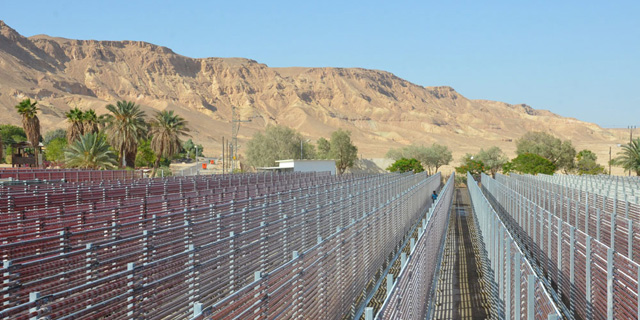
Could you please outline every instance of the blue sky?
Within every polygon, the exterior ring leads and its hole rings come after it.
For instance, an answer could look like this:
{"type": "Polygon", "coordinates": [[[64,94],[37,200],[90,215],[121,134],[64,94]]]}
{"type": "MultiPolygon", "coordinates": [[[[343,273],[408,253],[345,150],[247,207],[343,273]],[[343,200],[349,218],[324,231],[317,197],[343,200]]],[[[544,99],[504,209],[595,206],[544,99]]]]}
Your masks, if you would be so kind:
{"type": "Polygon", "coordinates": [[[192,57],[246,57],[273,67],[297,66],[320,67],[356,67],[385,70],[419,85],[430,86],[449,85],[468,98],[497,100],[512,103],[527,103],[533,107],[609,127],[624,127],[640,123],[640,1],[395,1],[249,1],[18,1],[0,0],[0,18],[23,35],[45,34],[76,39],[121,40],[141,40],[168,47],[180,54],[192,57]]]}

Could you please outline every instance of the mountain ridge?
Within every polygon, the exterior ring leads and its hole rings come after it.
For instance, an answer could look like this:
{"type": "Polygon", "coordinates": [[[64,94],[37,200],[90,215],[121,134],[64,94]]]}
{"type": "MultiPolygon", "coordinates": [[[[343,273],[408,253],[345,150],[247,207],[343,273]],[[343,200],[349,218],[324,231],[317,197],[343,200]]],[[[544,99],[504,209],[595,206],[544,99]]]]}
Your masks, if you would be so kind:
{"type": "Polygon", "coordinates": [[[574,119],[561,117],[547,110],[535,109],[525,104],[515,104],[479,99],[468,99],[449,86],[423,86],[406,81],[387,71],[358,68],[305,67],[269,67],[265,64],[247,58],[192,58],[175,53],[172,49],[142,41],[78,40],[40,35],[24,37],[0,20],[0,111],[5,111],[7,122],[19,124],[19,119],[12,107],[25,97],[39,100],[42,111],[43,132],[65,126],[64,112],[74,107],[93,108],[100,114],[105,112],[104,105],[120,100],[131,100],[143,106],[147,113],[168,108],[174,109],[191,123],[194,138],[203,143],[208,154],[217,156],[223,135],[227,140],[230,135],[231,106],[235,106],[241,119],[252,119],[251,123],[243,123],[239,135],[241,144],[269,124],[280,124],[292,127],[314,140],[339,128],[350,130],[364,157],[382,157],[389,148],[411,143],[427,145],[436,142],[447,145],[457,156],[496,144],[509,153],[515,149],[514,140],[529,130],[547,131],[565,139],[572,139],[577,146],[599,145],[595,152],[602,154],[602,147],[621,139],[618,132],[574,119]]]}

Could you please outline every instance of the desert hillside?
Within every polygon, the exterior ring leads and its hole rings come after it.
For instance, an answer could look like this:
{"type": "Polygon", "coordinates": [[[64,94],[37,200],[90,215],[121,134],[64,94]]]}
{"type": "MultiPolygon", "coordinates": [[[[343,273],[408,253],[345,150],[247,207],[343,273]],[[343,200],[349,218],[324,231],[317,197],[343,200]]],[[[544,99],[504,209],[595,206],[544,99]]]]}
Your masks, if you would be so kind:
{"type": "Polygon", "coordinates": [[[450,87],[423,87],[404,80],[384,71],[353,68],[272,68],[252,60],[240,58],[214,58],[194,59],[174,53],[171,49],[140,41],[110,41],[74,40],[41,35],[25,38],[0,20],[0,111],[3,115],[1,123],[20,124],[20,119],[12,107],[26,97],[40,101],[42,132],[66,126],[63,113],[74,107],[95,109],[100,114],[105,112],[104,105],[123,99],[135,101],[151,114],[153,110],[174,109],[191,123],[193,139],[204,144],[206,156],[220,155],[222,137],[230,138],[232,106],[236,106],[241,119],[252,122],[242,123],[239,133],[240,145],[267,124],[281,124],[295,128],[313,140],[322,136],[327,137],[337,128],[350,130],[362,156],[372,158],[384,156],[388,149],[412,143],[427,145],[436,142],[449,146],[456,160],[465,152],[475,152],[482,147],[498,145],[511,155],[515,149],[513,141],[529,130],[547,131],[564,139],[571,139],[576,147],[593,149],[603,164],[608,158],[609,146],[625,142],[625,132],[606,129],[571,118],[565,118],[545,110],[538,110],[524,104],[514,105],[493,101],[467,99],[450,87]]]}

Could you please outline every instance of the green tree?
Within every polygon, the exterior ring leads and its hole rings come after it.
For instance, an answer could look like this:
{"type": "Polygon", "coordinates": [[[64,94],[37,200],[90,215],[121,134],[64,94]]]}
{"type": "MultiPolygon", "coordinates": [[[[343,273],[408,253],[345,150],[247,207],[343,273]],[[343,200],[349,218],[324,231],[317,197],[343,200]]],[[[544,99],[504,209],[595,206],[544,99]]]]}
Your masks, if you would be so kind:
{"type": "Polygon", "coordinates": [[[83,113],[82,121],[83,133],[98,133],[99,131],[99,120],[95,110],[91,109],[89,109],[83,113]]]}
{"type": "Polygon", "coordinates": [[[72,109],[68,112],[64,113],[66,118],[69,123],[69,126],[67,132],[67,141],[72,142],[76,140],[83,135],[83,121],[84,117],[83,113],[80,109],[76,107],[77,108],[72,109]]]}
{"type": "Polygon", "coordinates": [[[62,129],[54,129],[56,130],[47,131],[44,136],[43,140],[43,144],[46,146],[53,140],[57,138],[64,138],[66,142],[66,130],[62,129]]]}
{"type": "Polygon", "coordinates": [[[110,113],[107,117],[105,131],[109,139],[110,144],[119,152],[119,163],[125,162],[126,166],[131,167],[135,167],[135,158],[139,141],[144,138],[147,131],[147,125],[144,119],[145,113],[141,110],[139,106],[132,102],[126,101],[118,101],[115,106],[111,104],[105,106],[110,113]]]}
{"type": "Polygon", "coordinates": [[[483,163],[485,167],[491,174],[494,179],[495,175],[509,159],[506,156],[498,146],[494,146],[486,150],[483,149],[482,148],[474,158],[483,163]]]}
{"type": "Polygon", "coordinates": [[[428,173],[431,175],[436,173],[440,167],[444,165],[448,165],[452,160],[452,154],[448,147],[434,143],[431,147],[428,147],[428,152],[426,158],[423,163],[426,165],[428,173]]]}
{"type": "Polygon", "coordinates": [[[336,160],[336,167],[339,173],[339,174],[343,174],[347,168],[349,168],[353,166],[357,157],[357,152],[358,150],[356,146],[352,144],[351,137],[350,138],[351,132],[340,129],[333,132],[331,136],[330,144],[331,148],[330,154],[332,158],[336,160]]]}
{"type": "Polygon", "coordinates": [[[550,134],[542,132],[527,132],[525,135],[516,141],[517,154],[531,153],[536,154],[547,159],[553,163],[555,167],[561,169],[566,173],[573,169],[575,164],[574,160],[576,155],[576,151],[569,140],[562,141],[550,134]]]}
{"type": "Polygon", "coordinates": [[[66,137],[56,137],[48,142],[45,146],[46,146],[45,152],[45,156],[46,160],[59,164],[65,160],[65,156],[64,151],[67,146],[67,142],[66,137]]]}
{"type": "Polygon", "coordinates": [[[187,128],[187,121],[183,118],[173,112],[173,110],[169,111],[164,110],[156,113],[155,117],[150,124],[151,148],[156,153],[156,158],[153,171],[151,175],[154,177],[159,166],[161,157],[170,158],[180,151],[181,145],[180,136],[188,136],[189,128],[187,128]]]}
{"type": "Polygon", "coordinates": [[[441,166],[449,164],[452,159],[452,155],[448,148],[448,147],[440,145],[434,143],[433,145],[429,147],[414,145],[410,145],[397,149],[392,149],[387,152],[386,157],[395,160],[403,158],[408,158],[406,159],[414,158],[422,163],[422,164],[427,170],[429,174],[434,174],[441,166]]]}
{"type": "Polygon", "coordinates": [[[512,171],[524,174],[536,174],[540,173],[545,174],[553,174],[556,170],[556,166],[549,160],[539,155],[531,153],[524,153],[519,155],[508,163],[507,163],[502,167],[506,174],[512,171]]]}
{"type": "Polygon", "coordinates": [[[637,138],[627,144],[622,145],[622,149],[617,155],[613,162],[616,165],[621,167],[630,172],[635,172],[637,176],[640,176],[640,138],[637,138]]]}
{"type": "Polygon", "coordinates": [[[414,158],[419,161],[425,166],[430,152],[428,148],[423,146],[413,145],[414,144],[406,146],[396,149],[392,149],[387,152],[386,157],[391,159],[396,160],[403,158],[408,158],[406,159],[414,158]]]}
{"type": "Polygon", "coordinates": [[[19,142],[26,141],[26,135],[25,130],[17,126],[5,124],[6,125],[0,125],[0,162],[3,162],[4,159],[3,154],[5,154],[3,149],[6,149],[6,154],[10,155],[12,151],[11,145],[19,142]]]}
{"type": "Polygon", "coordinates": [[[399,158],[401,159],[396,160],[392,165],[387,168],[388,171],[393,172],[398,172],[402,173],[412,171],[416,173],[424,172],[424,168],[418,160],[414,158],[409,159],[403,158],[399,158]]]}
{"type": "Polygon", "coordinates": [[[183,153],[181,153],[181,156],[185,158],[195,159],[196,157],[196,151],[198,152],[197,156],[202,158],[203,154],[203,146],[200,144],[196,145],[192,140],[193,139],[189,139],[183,143],[182,146],[183,153]]]}
{"type": "Polygon", "coordinates": [[[302,135],[295,130],[291,128],[279,125],[268,125],[263,133],[259,131],[253,135],[252,139],[248,141],[246,150],[247,164],[254,167],[266,167],[275,166],[276,160],[295,159],[300,159],[300,145],[302,140],[304,153],[309,158],[314,149],[310,143],[303,139],[302,135]]]}
{"type": "Polygon", "coordinates": [[[105,137],[101,134],[87,133],[89,134],[82,135],[79,139],[74,141],[66,148],[64,153],[65,157],[65,164],[69,167],[87,169],[114,169],[117,165],[116,156],[110,149],[105,137]]]}
{"type": "Polygon", "coordinates": [[[593,175],[602,174],[605,172],[605,168],[601,165],[597,164],[597,158],[596,154],[589,150],[586,149],[579,152],[576,157],[575,168],[576,173],[580,175],[586,175],[584,174],[593,175]]]}
{"type": "Polygon", "coordinates": [[[461,161],[462,164],[458,167],[455,168],[456,172],[460,174],[460,176],[466,176],[467,173],[470,173],[477,181],[481,173],[486,173],[486,166],[482,161],[478,159],[474,156],[470,154],[466,154],[461,161]]]}
{"type": "Polygon", "coordinates": [[[156,155],[150,146],[151,139],[142,139],[138,147],[135,163],[135,167],[153,167],[156,159],[156,155]]]}
{"type": "Polygon", "coordinates": [[[27,139],[31,144],[34,149],[36,159],[38,159],[38,146],[40,138],[40,124],[39,119],[37,116],[38,109],[36,105],[37,105],[37,101],[32,101],[28,98],[19,103],[15,107],[20,115],[22,115],[22,123],[25,134],[26,132],[27,139]]]}
{"type": "Polygon", "coordinates": [[[317,158],[320,159],[326,159],[330,158],[330,156],[331,146],[329,141],[323,137],[320,137],[317,141],[317,158]]]}

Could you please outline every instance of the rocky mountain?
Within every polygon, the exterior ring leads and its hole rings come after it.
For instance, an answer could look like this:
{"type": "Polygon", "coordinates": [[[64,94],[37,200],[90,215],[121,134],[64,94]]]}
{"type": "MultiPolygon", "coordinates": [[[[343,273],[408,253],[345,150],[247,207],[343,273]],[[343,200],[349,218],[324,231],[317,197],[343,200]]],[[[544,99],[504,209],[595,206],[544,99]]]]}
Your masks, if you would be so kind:
{"type": "Polygon", "coordinates": [[[483,147],[497,145],[510,153],[516,148],[513,141],[529,130],[547,131],[565,139],[572,139],[578,148],[587,147],[598,153],[603,163],[609,146],[624,140],[621,133],[574,119],[561,117],[549,111],[535,109],[525,104],[514,105],[493,101],[467,99],[450,87],[423,87],[397,77],[389,72],[354,68],[272,68],[252,60],[240,58],[214,58],[194,59],[174,53],[171,49],[139,41],[111,41],[75,40],[39,35],[26,38],[0,20],[0,111],[3,115],[1,122],[19,124],[20,119],[12,107],[27,96],[40,102],[43,132],[67,125],[63,113],[74,107],[95,109],[100,114],[105,112],[104,105],[121,100],[131,100],[143,106],[149,115],[155,110],[174,109],[191,123],[193,139],[204,144],[207,155],[216,156],[220,154],[222,138],[229,139],[231,132],[232,105],[236,107],[241,120],[252,120],[242,123],[239,132],[240,145],[267,124],[281,124],[295,128],[313,140],[322,136],[327,137],[338,127],[352,131],[354,139],[364,157],[381,157],[391,148],[412,143],[429,145],[435,142],[450,146],[456,159],[466,152],[474,152],[483,147]]]}

